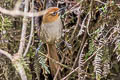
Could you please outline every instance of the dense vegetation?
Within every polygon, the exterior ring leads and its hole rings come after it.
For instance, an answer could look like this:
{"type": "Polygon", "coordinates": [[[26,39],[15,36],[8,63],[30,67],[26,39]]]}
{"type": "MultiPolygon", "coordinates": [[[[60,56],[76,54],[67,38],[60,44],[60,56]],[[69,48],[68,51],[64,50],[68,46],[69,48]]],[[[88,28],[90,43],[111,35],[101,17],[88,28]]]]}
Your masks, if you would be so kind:
{"type": "Polygon", "coordinates": [[[19,1],[21,0],[0,0],[0,80],[25,80],[26,76],[27,76],[27,80],[52,80],[50,74],[49,66],[47,60],[47,50],[46,46],[40,39],[39,35],[37,35],[38,30],[40,26],[42,20],[42,16],[40,16],[30,17],[29,14],[26,18],[25,14],[17,14],[17,12],[11,14],[10,12],[20,10],[20,12],[32,12],[36,13],[46,9],[47,8],[53,6],[58,6],[59,8],[63,8],[63,11],[61,17],[64,26],[63,29],[63,35],[61,39],[58,43],[56,43],[57,47],[57,51],[59,55],[59,57],[61,61],[59,63],[55,63],[61,65],[61,69],[60,69],[62,77],[60,78],[63,80],[119,80],[120,76],[120,1],[118,0],[27,0],[30,1],[25,0],[19,1]],[[8,13],[4,10],[2,9],[5,9],[9,11],[8,13]],[[30,47],[28,44],[30,41],[30,47]],[[29,47],[27,51],[27,46],[29,47]],[[23,71],[23,73],[22,73],[19,71],[23,71]],[[22,47],[19,46],[22,44],[22,47]],[[24,35],[23,37],[20,35],[24,35]],[[26,74],[24,74],[25,71],[26,74]],[[31,38],[32,40],[29,39],[31,38]],[[37,49],[40,48],[39,50],[37,49]]]}

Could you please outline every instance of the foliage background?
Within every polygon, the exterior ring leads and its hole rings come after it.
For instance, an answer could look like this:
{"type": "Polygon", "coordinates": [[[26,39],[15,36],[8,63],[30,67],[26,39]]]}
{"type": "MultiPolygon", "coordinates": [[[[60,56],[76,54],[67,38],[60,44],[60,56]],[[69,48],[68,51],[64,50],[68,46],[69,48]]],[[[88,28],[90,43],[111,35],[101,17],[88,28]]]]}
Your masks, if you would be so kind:
{"type": "MultiPolygon", "coordinates": [[[[53,0],[48,1],[40,0],[36,0],[34,4],[35,4],[35,11],[39,11],[43,10],[48,7],[52,6],[56,6],[61,7],[61,8],[66,7],[66,8],[61,17],[63,22],[64,27],[63,32],[63,36],[59,43],[56,44],[57,46],[58,53],[61,60],[63,59],[62,64],[67,65],[67,66],[68,68],[63,67],[62,68],[61,70],[62,78],[69,74],[72,70],[68,69],[69,68],[72,68],[74,70],[78,67],[80,68],[68,77],[66,78],[69,80],[119,80],[120,76],[120,4],[119,0],[65,0],[53,0]]],[[[33,19],[35,19],[34,34],[31,45],[26,57],[23,58],[23,63],[29,80],[40,80],[49,79],[51,78],[49,72],[49,64],[48,66],[46,62],[45,64],[45,58],[47,58],[39,53],[41,52],[45,54],[47,53],[46,45],[44,43],[42,46],[38,53],[39,54],[36,54],[36,50],[41,42],[38,35],[37,34],[37,30],[39,27],[41,21],[41,17],[37,17],[33,19]]],[[[20,40],[21,31],[23,22],[22,21],[23,17],[14,17],[0,13],[0,49],[2,49],[12,54],[13,55],[17,52],[20,40]]],[[[20,77],[11,63],[11,61],[5,56],[1,54],[0,55],[0,80],[20,80],[20,77]]],[[[0,7],[2,7],[11,10],[13,9],[17,1],[15,0],[0,0],[0,7]]],[[[29,19],[27,29],[26,41],[25,45],[27,45],[30,32],[30,29],[31,19],[29,19]]],[[[20,10],[23,11],[24,7],[24,0],[23,1],[20,7],[20,10]]],[[[29,6],[29,11],[31,10],[31,6],[29,6]]],[[[31,5],[31,0],[30,3],[31,5]]]]}

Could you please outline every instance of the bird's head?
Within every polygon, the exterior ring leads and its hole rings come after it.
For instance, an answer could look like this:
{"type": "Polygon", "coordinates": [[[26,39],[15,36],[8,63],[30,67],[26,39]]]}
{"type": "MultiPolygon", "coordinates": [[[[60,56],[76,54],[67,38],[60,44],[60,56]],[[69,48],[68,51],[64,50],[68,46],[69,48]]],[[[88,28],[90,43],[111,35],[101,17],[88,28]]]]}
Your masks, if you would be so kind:
{"type": "Polygon", "coordinates": [[[43,16],[43,22],[44,24],[47,23],[53,22],[57,20],[59,17],[59,8],[55,7],[51,7],[47,9],[45,14],[43,16]]]}

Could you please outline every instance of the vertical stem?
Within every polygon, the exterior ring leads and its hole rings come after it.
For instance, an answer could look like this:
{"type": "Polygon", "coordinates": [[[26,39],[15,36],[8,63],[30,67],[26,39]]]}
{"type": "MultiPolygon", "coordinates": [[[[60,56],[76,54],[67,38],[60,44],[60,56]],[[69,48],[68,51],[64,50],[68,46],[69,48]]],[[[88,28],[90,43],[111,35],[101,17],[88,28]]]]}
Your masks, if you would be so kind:
{"type": "MultiPolygon", "coordinates": [[[[27,47],[23,55],[25,57],[29,49],[31,43],[34,30],[34,17],[32,17],[31,30],[31,31],[28,44],[27,43],[27,47]]],[[[32,0],[32,12],[34,12],[34,0],[32,0]]]]}
{"type": "MultiPolygon", "coordinates": [[[[25,46],[25,39],[27,26],[27,20],[28,22],[27,16],[24,16],[23,20],[23,24],[22,29],[20,43],[18,53],[14,54],[17,55],[18,55],[17,61],[16,58],[13,62],[16,66],[16,70],[18,71],[20,75],[22,80],[27,80],[27,78],[24,67],[23,66],[23,65],[20,60],[22,56],[23,50],[25,46]],[[15,60],[15,64],[14,62],[15,60]]],[[[25,4],[24,13],[27,13],[28,12],[29,0],[25,0],[25,4]]],[[[14,57],[16,57],[15,55],[14,57]]]]}
{"type": "MultiPolygon", "coordinates": [[[[27,26],[27,20],[28,22],[27,16],[24,16],[23,21],[22,31],[21,34],[21,38],[19,47],[18,54],[22,56],[23,50],[25,46],[25,39],[27,26]]],[[[28,12],[28,8],[29,0],[25,0],[25,4],[24,13],[28,12]]]]}

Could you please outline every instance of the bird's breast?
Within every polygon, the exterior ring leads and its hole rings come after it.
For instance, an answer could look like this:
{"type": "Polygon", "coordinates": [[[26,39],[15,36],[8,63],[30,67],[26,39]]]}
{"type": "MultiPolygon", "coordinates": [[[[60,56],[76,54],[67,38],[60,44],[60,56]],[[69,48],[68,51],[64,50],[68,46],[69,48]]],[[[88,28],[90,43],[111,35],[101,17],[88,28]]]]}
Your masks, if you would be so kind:
{"type": "Polygon", "coordinates": [[[62,33],[62,23],[60,18],[59,17],[56,21],[48,23],[43,24],[43,22],[41,26],[40,37],[41,38],[43,42],[49,43],[53,43],[59,39],[61,37],[62,33]]]}

